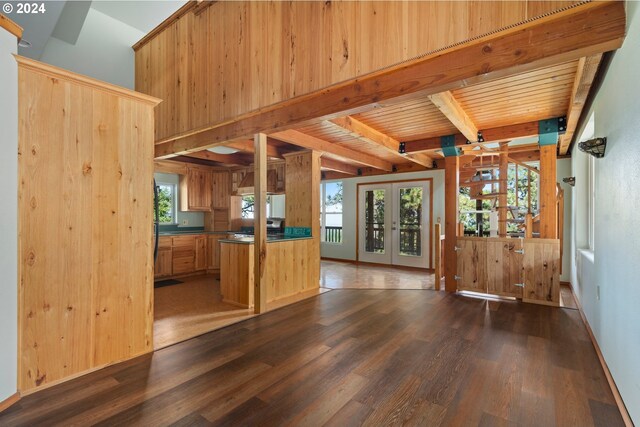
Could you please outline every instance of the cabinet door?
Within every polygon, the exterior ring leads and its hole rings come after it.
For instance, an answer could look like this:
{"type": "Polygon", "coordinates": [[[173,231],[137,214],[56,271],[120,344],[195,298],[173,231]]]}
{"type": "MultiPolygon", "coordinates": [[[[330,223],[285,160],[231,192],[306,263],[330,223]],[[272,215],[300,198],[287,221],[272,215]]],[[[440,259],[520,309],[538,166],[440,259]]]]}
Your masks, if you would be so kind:
{"type": "Polygon", "coordinates": [[[559,240],[555,239],[525,239],[524,246],[524,254],[522,263],[524,284],[523,301],[534,303],[557,306],[559,305],[560,293],[559,275],[560,267],[560,257],[559,240]]]}
{"type": "Polygon", "coordinates": [[[230,206],[230,193],[231,189],[230,182],[230,177],[229,172],[214,172],[212,175],[212,182],[213,190],[212,207],[215,209],[228,209],[230,206]]]}
{"type": "Polygon", "coordinates": [[[157,278],[164,277],[172,275],[172,251],[170,247],[168,248],[164,247],[158,249],[158,256],[155,264],[154,271],[154,277],[157,278]]]}
{"type": "Polygon", "coordinates": [[[212,195],[212,176],[210,171],[205,171],[197,169],[187,169],[187,175],[181,178],[180,190],[181,206],[181,211],[211,211],[212,195]]]}
{"type": "Polygon", "coordinates": [[[197,236],[195,239],[195,271],[201,271],[207,268],[207,236],[197,236]]]}
{"type": "Polygon", "coordinates": [[[522,239],[503,239],[496,241],[487,238],[487,275],[488,293],[497,295],[521,298],[523,294],[521,285],[523,281],[522,272],[522,251],[523,247],[522,239]]]}
{"type": "Polygon", "coordinates": [[[459,249],[457,252],[457,272],[459,277],[458,284],[458,289],[486,293],[487,291],[487,254],[486,239],[478,238],[458,238],[456,245],[459,249]]]}
{"type": "Polygon", "coordinates": [[[208,260],[208,264],[207,269],[220,269],[220,241],[219,243],[220,236],[209,236],[208,243],[208,252],[207,256],[208,260]]]}

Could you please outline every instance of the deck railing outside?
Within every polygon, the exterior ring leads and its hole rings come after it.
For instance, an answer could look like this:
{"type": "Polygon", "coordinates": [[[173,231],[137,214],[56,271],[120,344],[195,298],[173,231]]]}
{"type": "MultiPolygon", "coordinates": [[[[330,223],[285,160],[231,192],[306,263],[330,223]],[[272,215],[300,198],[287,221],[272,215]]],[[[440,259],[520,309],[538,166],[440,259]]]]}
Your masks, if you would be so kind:
{"type": "Polygon", "coordinates": [[[329,243],[342,243],[342,226],[325,226],[325,231],[324,242],[329,243]]]}

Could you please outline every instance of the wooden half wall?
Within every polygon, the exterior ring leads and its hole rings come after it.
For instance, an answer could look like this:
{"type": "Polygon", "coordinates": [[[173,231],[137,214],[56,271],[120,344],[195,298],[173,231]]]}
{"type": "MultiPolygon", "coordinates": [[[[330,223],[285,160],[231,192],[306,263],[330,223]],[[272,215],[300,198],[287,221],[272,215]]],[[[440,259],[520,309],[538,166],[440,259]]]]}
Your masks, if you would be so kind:
{"type": "Polygon", "coordinates": [[[136,67],[135,89],[164,100],[156,110],[156,126],[155,137],[157,141],[237,117],[245,113],[321,89],[416,57],[578,3],[572,0],[543,1],[539,0],[503,1],[246,1],[190,2],[134,46],[136,67]]]}
{"type": "Polygon", "coordinates": [[[153,203],[153,109],[159,100],[18,56],[19,68],[19,367],[18,389],[23,393],[56,383],[94,369],[152,351],[153,297],[153,249],[152,245],[153,203]]]}

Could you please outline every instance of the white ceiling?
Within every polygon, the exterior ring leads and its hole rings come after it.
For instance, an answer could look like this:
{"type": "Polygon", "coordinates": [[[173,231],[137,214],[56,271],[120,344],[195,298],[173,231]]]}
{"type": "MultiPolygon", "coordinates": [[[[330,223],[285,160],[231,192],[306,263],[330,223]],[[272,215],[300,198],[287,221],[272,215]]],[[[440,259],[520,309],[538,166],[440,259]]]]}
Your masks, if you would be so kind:
{"type": "Polygon", "coordinates": [[[99,11],[146,33],[149,32],[186,3],[186,0],[178,1],[160,1],[156,0],[140,1],[123,1],[101,0],[94,0],[91,7],[99,11]]]}
{"type": "MultiPolygon", "coordinates": [[[[58,0],[56,1],[44,1],[46,12],[37,14],[22,14],[12,13],[8,16],[24,29],[23,39],[31,43],[31,47],[19,49],[19,54],[39,60],[49,39],[58,35],[61,40],[71,42],[76,40],[84,22],[86,15],[86,10],[82,13],[77,13],[79,8],[64,8],[67,1],[58,0]]],[[[94,0],[91,2],[91,8],[122,22],[146,34],[185,4],[187,0],[175,1],[169,0],[165,1],[157,0],[140,1],[94,0]]]]}

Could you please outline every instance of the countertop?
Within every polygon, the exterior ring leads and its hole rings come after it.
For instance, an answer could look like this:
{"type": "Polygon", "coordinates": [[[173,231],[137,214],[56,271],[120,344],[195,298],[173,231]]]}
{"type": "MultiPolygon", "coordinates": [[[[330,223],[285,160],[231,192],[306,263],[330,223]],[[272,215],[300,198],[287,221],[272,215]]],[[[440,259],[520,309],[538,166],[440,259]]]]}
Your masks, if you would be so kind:
{"type": "Polygon", "coordinates": [[[208,231],[200,230],[202,231],[192,230],[186,231],[171,231],[159,232],[159,236],[169,236],[192,235],[225,235],[239,233],[236,231],[208,231]]]}
{"type": "MultiPolygon", "coordinates": [[[[254,244],[254,236],[245,236],[243,237],[237,237],[225,239],[219,239],[219,242],[224,243],[247,244],[254,244]]],[[[267,243],[280,242],[284,241],[299,240],[311,239],[313,238],[308,236],[300,237],[276,236],[270,235],[272,236],[267,236],[267,243]]]]}

